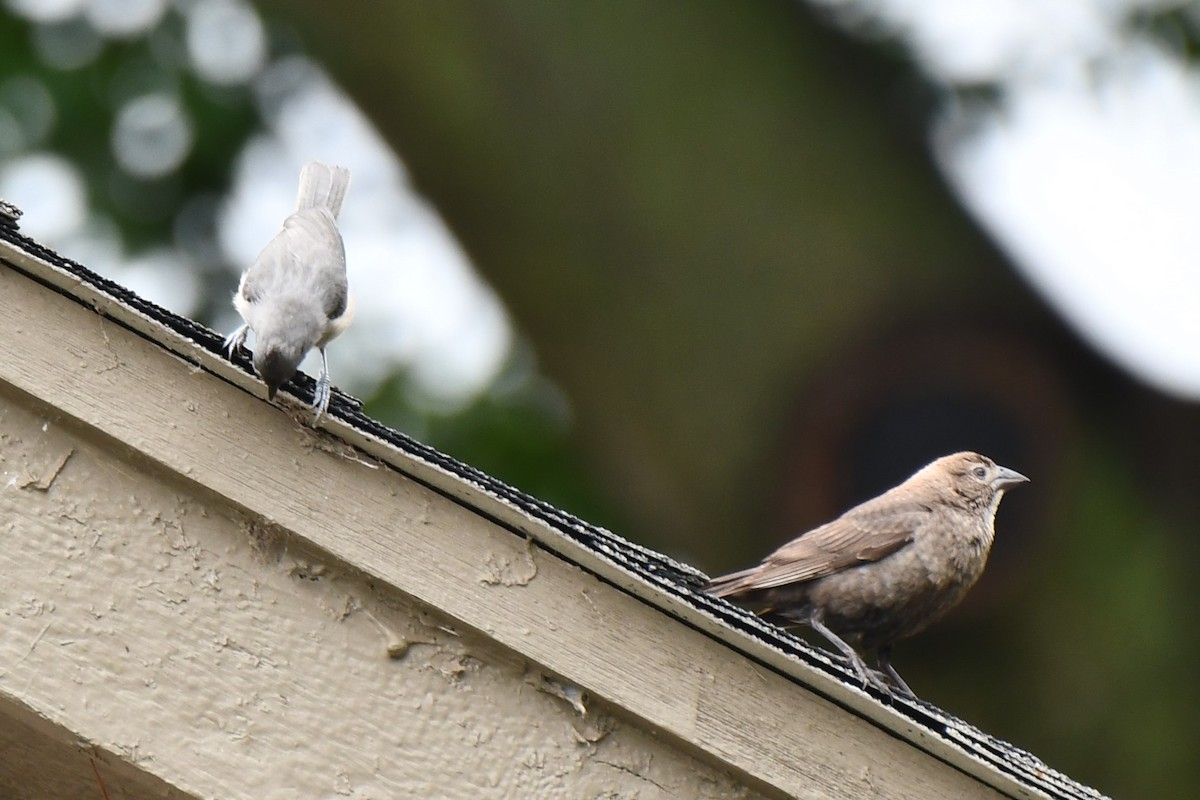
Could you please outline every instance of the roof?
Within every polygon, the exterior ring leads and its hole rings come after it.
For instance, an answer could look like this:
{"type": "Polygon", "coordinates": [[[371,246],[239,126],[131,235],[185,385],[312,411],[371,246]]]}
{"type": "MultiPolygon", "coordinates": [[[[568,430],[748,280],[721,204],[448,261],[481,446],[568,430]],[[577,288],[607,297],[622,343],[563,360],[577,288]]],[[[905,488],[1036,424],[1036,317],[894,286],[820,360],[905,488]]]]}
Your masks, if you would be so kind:
{"type": "MultiPolygon", "coordinates": [[[[1010,797],[1098,798],[1102,795],[1052,769],[1031,754],[995,738],[925,702],[897,697],[888,700],[860,686],[854,673],[830,655],[742,609],[701,591],[707,576],[696,569],[619,536],[528,495],[363,414],[359,400],[334,389],[323,429],[438,493],[512,531],[633,598],[656,609],[793,684],[808,688],[847,712],[1010,797]]],[[[223,336],[201,324],[169,312],[19,233],[16,209],[0,203],[0,259],[6,265],[207,372],[260,397],[261,387],[244,352],[230,362],[222,351],[223,336]]],[[[280,391],[311,402],[315,381],[302,373],[280,391]]],[[[650,719],[671,733],[670,724],[650,719]]]]}

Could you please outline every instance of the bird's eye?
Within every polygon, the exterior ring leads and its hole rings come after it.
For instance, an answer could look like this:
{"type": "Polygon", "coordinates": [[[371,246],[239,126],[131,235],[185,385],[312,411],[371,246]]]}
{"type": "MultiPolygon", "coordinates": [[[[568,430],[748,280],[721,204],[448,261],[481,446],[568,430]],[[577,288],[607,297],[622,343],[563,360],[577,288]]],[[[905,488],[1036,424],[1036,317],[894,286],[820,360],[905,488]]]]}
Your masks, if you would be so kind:
{"type": "Polygon", "coordinates": [[[982,479],[986,477],[986,469],[983,467],[977,467],[972,470],[974,476],[979,479],[982,479]]]}

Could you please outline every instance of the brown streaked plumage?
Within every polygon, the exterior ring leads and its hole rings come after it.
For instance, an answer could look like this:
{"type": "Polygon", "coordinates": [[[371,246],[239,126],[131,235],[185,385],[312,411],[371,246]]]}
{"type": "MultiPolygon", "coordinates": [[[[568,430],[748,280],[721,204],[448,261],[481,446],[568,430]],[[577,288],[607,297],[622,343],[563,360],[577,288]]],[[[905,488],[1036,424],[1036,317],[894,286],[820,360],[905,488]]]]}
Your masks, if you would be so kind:
{"type": "Polygon", "coordinates": [[[740,599],[756,605],[760,614],[782,619],[785,624],[807,624],[835,645],[848,659],[863,681],[889,692],[843,637],[857,639],[862,650],[875,653],[879,666],[903,693],[913,694],[889,662],[892,643],[922,631],[958,603],[982,573],[993,541],[996,509],[1005,490],[1029,479],[974,452],[961,452],[935,460],[896,487],[845,512],[840,518],[807,532],[767,556],[760,565],[711,580],[705,589],[716,596],[740,599]]]}

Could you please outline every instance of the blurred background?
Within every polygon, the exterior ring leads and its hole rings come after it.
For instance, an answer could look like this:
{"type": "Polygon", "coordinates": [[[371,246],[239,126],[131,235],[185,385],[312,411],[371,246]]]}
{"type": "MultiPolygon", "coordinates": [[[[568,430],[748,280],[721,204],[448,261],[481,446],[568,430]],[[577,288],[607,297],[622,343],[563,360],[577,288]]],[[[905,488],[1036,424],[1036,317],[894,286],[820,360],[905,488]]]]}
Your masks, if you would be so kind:
{"type": "Polygon", "coordinates": [[[329,351],[334,383],[365,399],[368,413],[585,518],[716,573],[753,563],[779,543],[902,480],[934,456],[975,448],[1034,478],[1002,504],[992,564],[964,605],[938,627],[897,648],[896,663],[917,693],[1115,797],[1192,798],[1200,791],[1197,665],[1200,661],[1197,454],[1200,449],[1200,194],[1200,10],[1195,3],[1118,0],[1046,4],[1029,0],[692,0],[335,3],[301,0],[2,0],[0,15],[0,196],[24,209],[23,232],[175,311],[232,331],[235,280],[291,210],[300,166],[312,157],[348,165],[354,178],[341,220],[359,316],[329,351]]]}

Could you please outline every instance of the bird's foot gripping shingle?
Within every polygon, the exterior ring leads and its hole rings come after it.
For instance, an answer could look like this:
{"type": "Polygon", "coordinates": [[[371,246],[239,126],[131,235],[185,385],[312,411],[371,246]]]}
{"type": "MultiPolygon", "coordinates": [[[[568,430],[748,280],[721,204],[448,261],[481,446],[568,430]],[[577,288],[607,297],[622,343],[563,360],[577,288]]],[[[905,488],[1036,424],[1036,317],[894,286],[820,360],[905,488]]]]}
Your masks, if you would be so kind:
{"type": "Polygon", "coordinates": [[[223,348],[231,359],[237,351],[241,349],[247,336],[249,329],[249,324],[243,324],[229,335],[223,342],[223,348]]]}
{"type": "Polygon", "coordinates": [[[330,402],[331,392],[331,385],[329,375],[323,372],[315,384],[313,406],[316,413],[313,420],[314,427],[321,417],[327,410],[330,402]]]}
{"type": "Polygon", "coordinates": [[[856,654],[848,657],[849,664],[861,681],[863,688],[873,687],[885,697],[890,699],[893,695],[893,688],[882,674],[870,668],[861,658],[856,654]]]}

